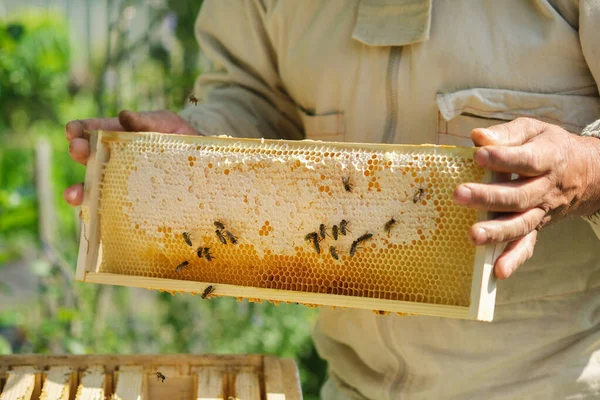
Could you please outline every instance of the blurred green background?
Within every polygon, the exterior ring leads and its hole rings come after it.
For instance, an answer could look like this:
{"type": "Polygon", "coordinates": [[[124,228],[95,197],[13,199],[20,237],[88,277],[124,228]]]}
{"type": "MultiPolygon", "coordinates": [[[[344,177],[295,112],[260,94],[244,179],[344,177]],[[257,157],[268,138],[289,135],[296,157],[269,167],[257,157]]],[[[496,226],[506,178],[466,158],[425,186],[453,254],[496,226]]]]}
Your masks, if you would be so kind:
{"type": "Polygon", "coordinates": [[[205,62],[193,35],[193,26],[202,2],[198,0],[100,0],[0,0],[0,354],[19,353],[87,354],[98,353],[264,353],[295,358],[299,365],[305,399],[316,399],[326,374],[326,364],[318,358],[310,337],[317,311],[302,306],[247,303],[224,298],[207,301],[188,295],[172,295],[146,290],[85,284],[74,281],[79,232],[78,210],[68,206],[62,199],[62,189],[83,180],[85,168],[69,160],[63,126],[68,120],[116,115],[120,109],[145,110],[165,108],[177,111],[183,107],[205,62]]]}

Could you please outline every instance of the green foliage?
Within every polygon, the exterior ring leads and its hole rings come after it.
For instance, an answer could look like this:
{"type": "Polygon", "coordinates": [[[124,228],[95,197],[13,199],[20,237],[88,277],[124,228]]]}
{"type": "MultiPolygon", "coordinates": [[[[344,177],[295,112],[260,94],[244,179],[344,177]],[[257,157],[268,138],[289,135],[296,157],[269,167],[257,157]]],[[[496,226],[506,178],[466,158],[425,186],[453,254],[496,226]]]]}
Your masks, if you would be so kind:
{"type": "Polygon", "coordinates": [[[0,92],[0,131],[10,128],[17,131],[24,131],[33,122],[44,119],[56,121],[56,97],[66,90],[69,56],[68,35],[60,19],[51,17],[46,13],[35,13],[31,12],[9,22],[0,22],[0,92]],[[37,112],[29,114],[25,111],[32,109],[37,112]]]}
{"type": "MultiPolygon", "coordinates": [[[[0,354],[15,352],[60,353],[263,353],[295,358],[299,364],[305,399],[316,399],[326,373],[324,362],[318,358],[310,337],[316,317],[315,310],[295,305],[255,304],[222,297],[208,301],[189,295],[172,295],[147,290],[85,284],[73,281],[79,238],[77,211],[62,201],[62,189],[84,179],[84,167],[70,160],[64,135],[64,125],[68,120],[104,115],[113,115],[122,108],[132,109],[165,107],[176,110],[182,107],[199,72],[198,61],[199,51],[193,33],[193,26],[201,1],[168,0],[168,9],[156,9],[151,14],[158,25],[166,15],[176,16],[175,45],[165,47],[162,41],[145,37],[142,43],[128,43],[119,19],[110,25],[116,30],[116,44],[100,57],[101,63],[90,67],[94,77],[77,90],[70,93],[70,52],[66,21],[57,15],[32,10],[0,23],[0,184],[0,278],[5,269],[27,268],[35,282],[35,295],[23,294],[0,279],[0,354]],[[52,150],[50,169],[52,192],[44,197],[36,185],[36,149],[42,138],[49,143],[52,150]],[[54,240],[51,247],[41,239],[38,226],[41,215],[40,203],[50,204],[53,211],[51,229],[54,240]],[[116,91],[107,86],[108,73],[117,73],[116,91]]],[[[120,8],[136,2],[129,1],[119,3],[120,8]]],[[[116,14],[123,16],[122,8],[116,14]]]]}

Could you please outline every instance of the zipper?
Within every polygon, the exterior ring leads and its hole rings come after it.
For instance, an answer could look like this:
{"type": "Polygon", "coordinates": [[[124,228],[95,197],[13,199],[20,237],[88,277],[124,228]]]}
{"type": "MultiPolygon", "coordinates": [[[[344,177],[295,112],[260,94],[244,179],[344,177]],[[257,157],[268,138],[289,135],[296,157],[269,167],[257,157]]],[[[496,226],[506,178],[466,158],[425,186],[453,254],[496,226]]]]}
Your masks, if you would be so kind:
{"type": "Polygon", "coordinates": [[[384,131],[383,143],[393,143],[398,122],[398,85],[399,67],[402,50],[402,46],[391,46],[386,76],[386,85],[387,89],[386,94],[387,115],[385,128],[384,131]]]}

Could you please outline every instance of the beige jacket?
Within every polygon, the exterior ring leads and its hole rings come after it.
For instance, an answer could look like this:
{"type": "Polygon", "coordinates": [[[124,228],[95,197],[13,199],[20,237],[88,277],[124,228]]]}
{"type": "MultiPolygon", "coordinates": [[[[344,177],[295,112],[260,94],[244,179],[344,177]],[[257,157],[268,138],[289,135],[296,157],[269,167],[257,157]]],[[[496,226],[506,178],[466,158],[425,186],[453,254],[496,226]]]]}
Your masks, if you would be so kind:
{"type": "MultiPolygon", "coordinates": [[[[575,134],[600,117],[600,0],[206,0],[196,24],[196,34],[212,68],[197,81],[196,94],[201,96],[204,104],[187,108],[181,114],[203,133],[256,137],[362,142],[423,143],[470,145],[469,131],[526,115],[559,125],[575,134]]],[[[541,231],[534,257],[511,278],[499,284],[495,322],[484,323],[428,317],[379,317],[368,311],[324,310],[314,334],[319,353],[329,362],[330,380],[322,392],[325,399],[511,399],[598,398],[600,392],[600,234],[582,219],[571,219],[541,231]]]]}

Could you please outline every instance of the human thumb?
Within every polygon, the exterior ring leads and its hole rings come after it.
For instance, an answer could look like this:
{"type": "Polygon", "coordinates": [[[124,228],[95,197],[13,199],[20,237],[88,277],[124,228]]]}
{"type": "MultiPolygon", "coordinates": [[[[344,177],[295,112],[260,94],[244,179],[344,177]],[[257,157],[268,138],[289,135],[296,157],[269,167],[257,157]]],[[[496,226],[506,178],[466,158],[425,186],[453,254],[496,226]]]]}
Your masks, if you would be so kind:
{"type": "Polygon", "coordinates": [[[118,118],[121,125],[126,131],[145,132],[173,133],[176,134],[198,134],[198,132],[186,121],[177,114],[168,110],[161,110],[146,112],[137,112],[124,110],[119,113],[118,118]]]}

